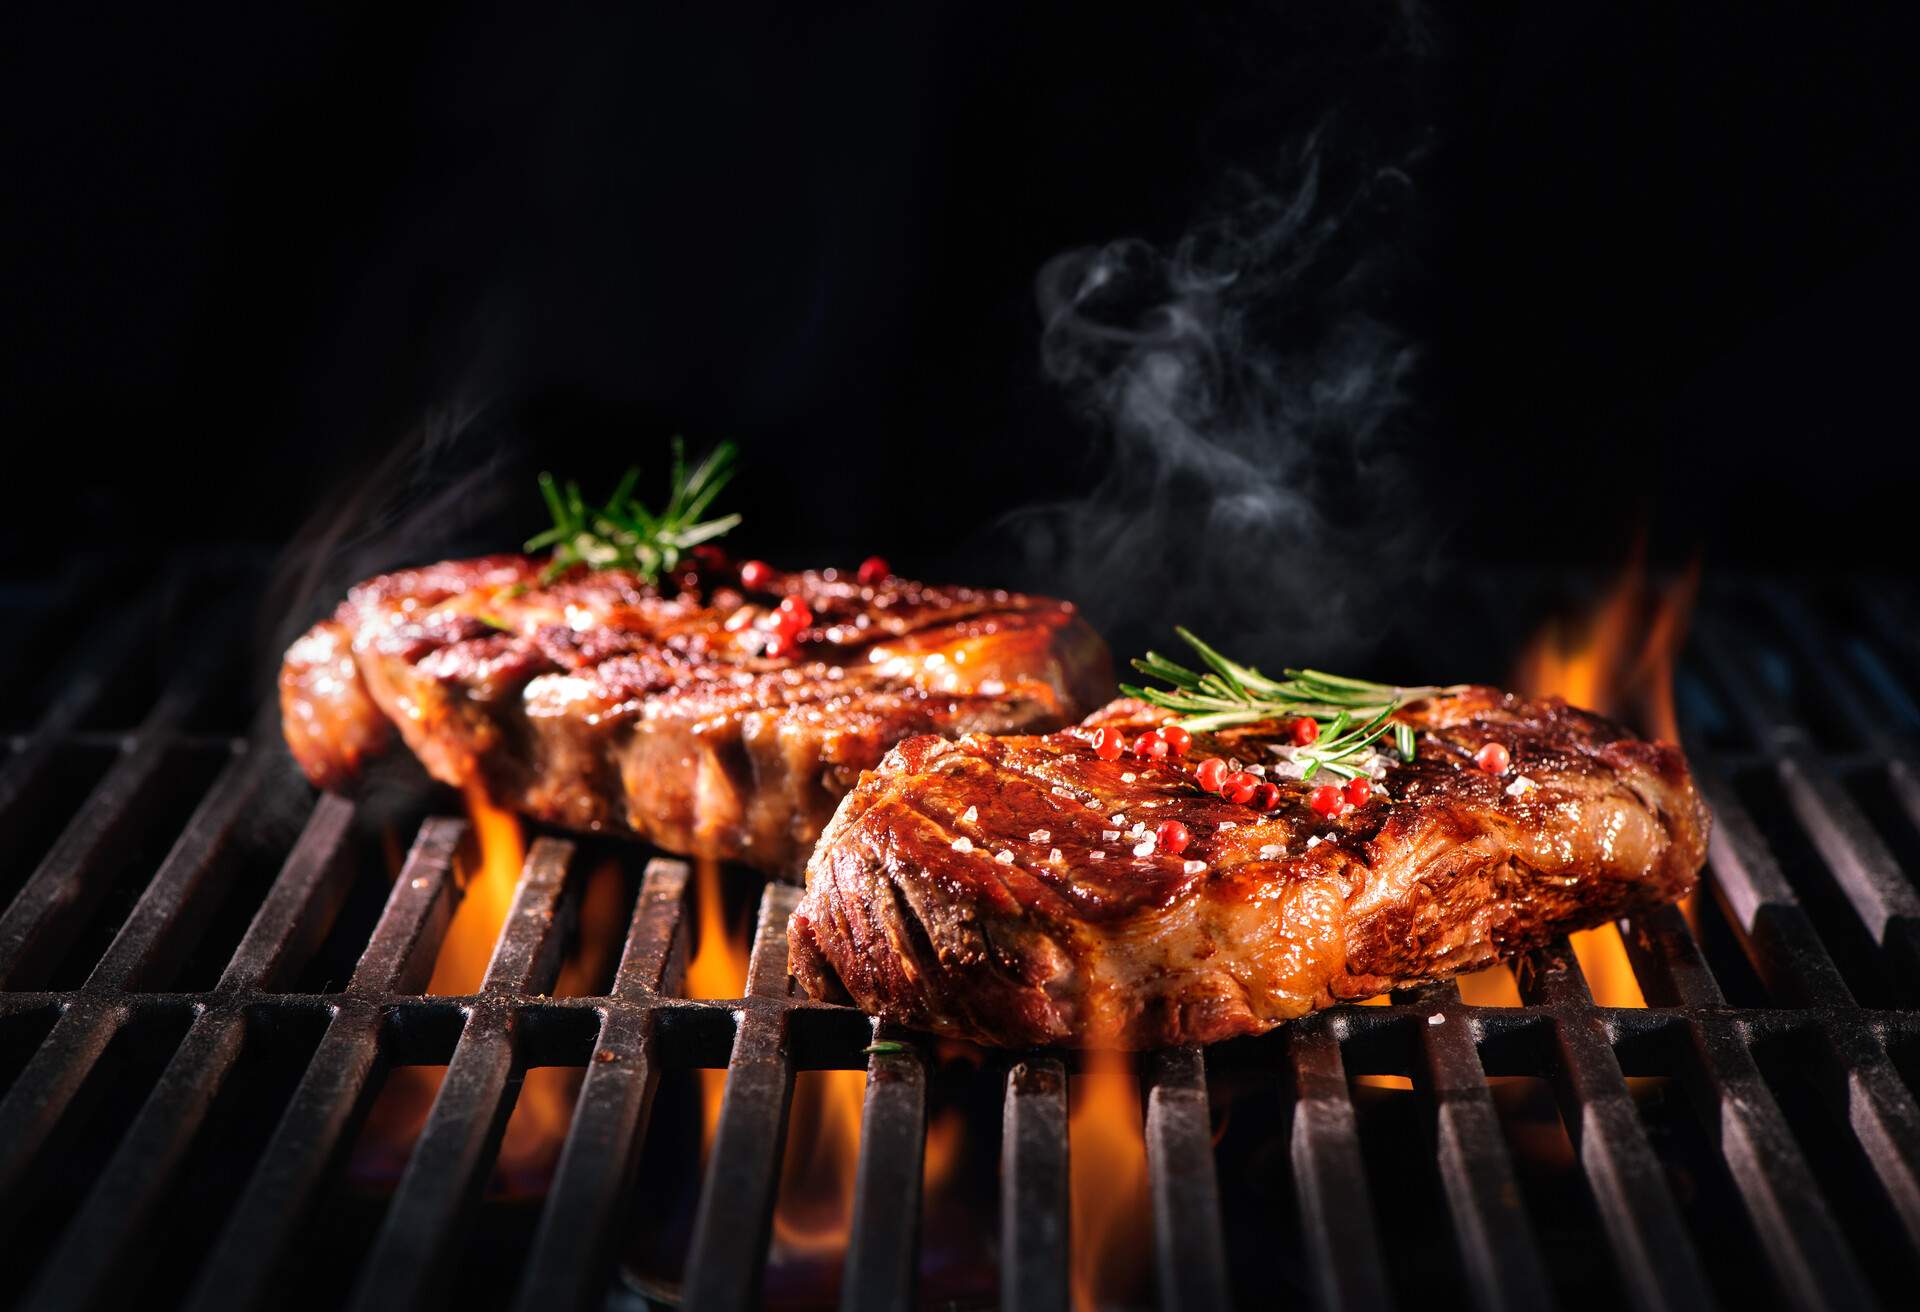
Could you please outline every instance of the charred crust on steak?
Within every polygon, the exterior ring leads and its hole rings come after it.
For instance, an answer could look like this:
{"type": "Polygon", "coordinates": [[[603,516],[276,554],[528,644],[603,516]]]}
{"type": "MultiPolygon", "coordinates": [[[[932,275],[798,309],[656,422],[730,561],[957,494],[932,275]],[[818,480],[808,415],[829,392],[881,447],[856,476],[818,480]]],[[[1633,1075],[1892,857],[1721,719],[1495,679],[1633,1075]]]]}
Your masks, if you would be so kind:
{"type": "Polygon", "coordinates": [[[1709,819],[1676,746],[1639,740],[1603,716],[1478,686],[1404,708],[1398,715],[1417,732],[1417,759],[1388,766],[1369,800],[1327,820],[1307,806],[1308,784],[1279,777],[1281,803],[1264,815],[1198,788],[1189,765],[1209,754],[1270,762],[1286,727],[1260,724],[1197,736],[1186,763],[1098,759],[1087,727],[1149,728],[1166,713],[1127,698],[1100,708],[1076,729],[1040,736],[910,737],[860,780],[820,838],[797,914],[808,926],[790,938],[792,973],[813,997],[842,997],[898,1023],[1000,1045],[1086,1044],[1144,1047],[1256,1034],[1309,1010],[1487,966],[1557,937],[1685,894],[1704,859],[1709,819]],[[1132,850],[1135,827],[1177,817],[1192,836],[1178,856],[1132,850]],[[1507,747],[1512,766],[1499,776],[1477,768],[1472,757],[1488,741],[1507,747]]]}
{"type": "Polygon", "coordinates": [[[899,740],[917,734],[1039,731],[1067,724],[1112,689],[1106,648],[1067,603],[1001,591],[933,586],[895,577],[870,585],[832,571],[775,573],[759,591],[691,569],[656,587],[626,572],[574,569],[543,585],[537,558],[504,555],[441,563],[371,578],[288,651],[279,680],[288,745],[311,779],[322,788],[347,787],[397,733],[433,776],[453,785],[480,784],[499,804],[571,829],[632,833],[679,853],[741,861],[776,874],[795,876],[840,797],[899,740]],[[771,657],[754,622],[789,596],[803,599],[814,617],[791,656],[771,657]]]}

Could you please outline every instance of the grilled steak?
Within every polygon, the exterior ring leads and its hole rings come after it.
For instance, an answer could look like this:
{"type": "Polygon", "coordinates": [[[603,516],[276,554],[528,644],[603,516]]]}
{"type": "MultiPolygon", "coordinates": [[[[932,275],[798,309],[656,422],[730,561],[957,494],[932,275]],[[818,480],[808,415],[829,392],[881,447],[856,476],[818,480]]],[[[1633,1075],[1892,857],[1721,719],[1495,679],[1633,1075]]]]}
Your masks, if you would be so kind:
{"type": "Polygon", "coordinates": [[[1112,689],[1106,648],[1067,603],[1001,592],[932,587],[892,577],[870,587],[833,571],[768,574],[744,590],[739,572],[715,560],[659,590],[624,572],[576,570],[542,586],[542,561],[499,555],[384,575],[356,587],[333,618],[316,626],[289,649],[279,678],[285,736],[308,776],[321,787],[340,787],[389,744],[392,726],[434,777],[455,785],[479,785],[499,804],[575,830],[630,832],[678,853],[744,861],[772,873],[796,875],[841,795],[894,744],[913,734],[1040,731],[1070,722],[1112,689]],[[812,617],[789,653],[760,625],[786,597],[802,601],[812,617]]]}
{"type": "Polygon", "coordinates": [[[1417,759],[1373,757],[1372,797],[1329,820],[1307,804],[1312,785],[1298,781],[1278,724],[1196,735],[1184,761],[1100,760],[1090,745],[1096,725],[1148,730],[1168,714],[1137,701],[1116,701],[1078,728],[1042,736],[907,739],[848,795],[821,839],[790,929],[791,970],[814,998],[842,998],[907,1025],[994,1044],[1148,1047],[1258,1033],[1309,1010],[1463,972],[1688,891],[1705,856],[1709,818],[1676,747],[1638,740],[1601,716],[1476,687],[1411,705],[1398,715],[1417,729],[1417,759]],[[1233,802],[1196,784],[1194,763],[1213,754],[1259,764],[1283,796],[1270,813],[1233,802]],[[1500,775],[1476,767],[1475,753],[1489,742],[1505,746],[1512,764],[1500,775]],[[1169,819],[1189,831],[1185,849],[1171,854],[1151,837],[1169,819]]]}

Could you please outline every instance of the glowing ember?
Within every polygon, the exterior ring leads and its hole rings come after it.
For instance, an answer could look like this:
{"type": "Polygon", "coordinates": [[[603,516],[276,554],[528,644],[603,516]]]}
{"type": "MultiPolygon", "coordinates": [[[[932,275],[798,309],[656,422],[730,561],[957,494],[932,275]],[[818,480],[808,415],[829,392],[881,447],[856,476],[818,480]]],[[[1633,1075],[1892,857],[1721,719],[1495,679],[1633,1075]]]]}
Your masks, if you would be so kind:
{"type": "Polygon", "coordinates": [[[1071,1272],[1074,1306],[1081,1310],[1128,1305],[1136,1300],[1148,1277],[1147,1256],[1151,1252],[1143,1118],[1138,1083],[1123,1054],[1091,1050],[1085,1071],[1071,1079],[1072,1108],[1070,1118],[1071,1272]]]}

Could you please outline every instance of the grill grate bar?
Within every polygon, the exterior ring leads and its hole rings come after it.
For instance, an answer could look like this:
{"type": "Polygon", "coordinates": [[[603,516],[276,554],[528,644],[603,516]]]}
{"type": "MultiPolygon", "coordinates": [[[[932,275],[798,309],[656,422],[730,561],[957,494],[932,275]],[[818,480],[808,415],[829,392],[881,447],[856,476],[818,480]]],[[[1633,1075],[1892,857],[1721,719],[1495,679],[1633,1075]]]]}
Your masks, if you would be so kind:
{"type": "Polygon", "coordinates": [[[369,1101],[380,1054],[383,997],[406,988],[408,981],[424,982],[452,911],[452,857],[467,827],[459,821],[432,818],[421,827],[350,984],[348,996],[335,1003],[334,1016],[190,1296],[189,1306],[199,1312],[258,1305],[268,1300],[274,1273],[337,1151],[369,1101]]]}
{"type": "Polygon", "coordinates": [[[1721,683],[1730,690],[1756,740],[1774,750],[1775,770],[1794,816],[1856,914],[1886,956],[1890,975],[1909,991],[1920,978],[1920,893],[1903,875],[1891,853],[1808,742],[1805,730],[1785,709],[1736,648],[1710,619],[1700,622],[1696,639],[1702,655],[1721,683]]]}
{"type": "MultiPolygon", "coordinates": [[[[31,1305],[90,1308],[115,1298],[123,1285],[122,1263],[144,1229],[239,1058],[247,1037],[246,1017],[238,1009],[200,1013],[43,1271],[31,1305]]],[[[284,865],[280,877],[224,979],[253,983],[276,961],[298,967],[313,944],[291,941],[288,933],[327,886],[323,879],[343,868],[338,857],[353,807],[338,799],[325,799],[315,810],[284,865]],[[279,911],[269,918],[267,911],[278,899],[279,911]]],[[[236,790],[243,801],[252,798],[251,790],[236,790]]]]}
{"type": "Polygon", "coordinates": [[[784,1000],[788,994],[786,923],[801,894],[796,886],[769,884],[760,904],[749,967],[747,1004],[740,1013],[717,1127],[696,1213],[684,1294],[687,1305],[704,1309],[749,1308],[757,1304],[770,1233],[793,1079],[784,1000]]]}
{"type": "Polygon", "coordinates": [[[1791,1301],[1802,1308],[1873,1306],[1868,1287],[1818,1189],[1816,1181],[1742,1038],[1729,1028],[1690,1023],[1683,1077],[1702,1123],[1714,1137],[1758,1235],[1764,1255],[1791,1301]]]}
{"type": "MultiPolygon", "coordinates": [[[[1851,1007],[1856,1004],[1851,992],[1765,844],[1748,813],[1712,766],[1702,761],[1699,776],[1701,788],[1715,816],[1708,861],[1713,882],[1739,928],[1744,931],[1751,959],[1771,995],[1784,1001],[1812,1006],[1851,1007]]],[[[1657,970],[1657,954],[1648,953],[1649,968],[1657,970]]]]}
{"type": "Polygon", "coordinates": [[[1568,941],[1564,938],[1529,957],[1519,973],[1522,995],[1529,1004],[1555,1009],[1553,1031],[1559,1065],[1553,1076],[1564,1125],[1577,1154],[1631,1300],[1641,1309],[1691,1309],[1712,1305],[1711,1291],[1666,1181],[1665,1173],[1648,1139],[1604,1025],[1592,1011],[1592,996],[1568,941]]]}
{"type": "Polygon", "coordinates": [[[267,771],[261,752],[237,752],[207,793],[87,980],[88,988],[124,990],[166,984],[204,925],[207,905],[223,892],[232,873],[231,864],[220,860],[266,784],[267,771]]]}
{"type": "Polygon", "coordinates": [[[0,988],[18,989],[40,983],[72,944],[111,884],[102,873],[102,864],[127,846],[160,807],[161,796],[170,782],[166,771],[173,759],[173,749],[163,734],[142,734],[101,781],[0,919],[0,988]]]}
{"type": "Polygon", "coordinates": [[[1456,1237],[1477,1302],[1483,1308],[1537,1308],[1550,1302],[1544,1267],[1518,1187],[1473,1033],[1462,1018],[1447,1016],[1446,1007],[1459,1001],[1457,987],[1449,982],[1394,996],[1405,1005],[1439,1007],[1443,1022],[1418,1024],[1421,1066],[1414,1079],[1431,1097],[1436,1155],[1442,1180],[1451,1207],[1456,1237]]]}
{"type": "Polygon", "coordinates": [[[861,1126],[852,1221],[844,1271],[842,1307],[850,1312],[871,1309],[876,1312],[913,1305],[926,1128],[926,1070],[921,1050],[911,1046],[898,1053],[870,1053],[861,1126]]]}
{"type": "Polygon", "coordinates": [[[1687,1009],[1723,1008],[1726,1004],[1721,988],[1704,960],[1681,911],[1668,905],[1640,913],[1628,921],[1621,936],[1633,971],[1647,999],[1687,1009]]]}
{"type": "Polygon", "coordinates": [[[74,1309],[123,1304],[128,1260],[136,1254],[143,1235],[170,1182],[240,1056],[246,1037],[245,1017],[233,1012],[208,1012],[197,1017],[126,1136],[42,1272],[25,1305],[74,1309]]]}
{"type": "Polygon", "coordinates": [[[1210,1114],[1203,1055],[1197,1047],[1189,1046],[1155,1052],[1149,1056],[1145,1137],[1155,1236],[1156,1271],[1161,1307],[1171,1309],[1221,1309],[1231,1304],[1213,1151],[1210,1114]]]}
{"type": "Polygon", "coordinates": [[[1337,1017],[1321,1013],[1293,1022],[1285,1031],[1297,1094],[1290,1131],[1292,1172],[1320,1307],[1359,1311],[1391,1305],[1382,1276],[1385,1266],[1367,1188],[1355,1114],[1341,1052],[1337,1017]]]}
{"type": "MultiPolygon", "coordinates": [[[[512,1107],[516,1066],[514,1033],[508,1009],[476,1002],[471,1009],[424,1127],[414,1147],[352,1301],[363,1312],[437,1305],[464,1213],[481,1189],[512,1107]]],[[[543,837],[532,846],[481,989],[489,995],[540,993],[549,987],[558,965],[555,914],[573,852],[573,844],[543,837]]]]}
{"type": "Polygon", "coordinates": [[[23,1184],[29,1168],[82,1089],[107,1048],[132,1014],[126,1005],[114,1002],[81,1002],[65,1009],[0,1104],[0,1231],[7,1230],[30,1201],[23,1184]]]}
{"type": "Polygon", "coordinates": [[[1008,1072],[1003,1114],[1001,1173],[1001,1303],[1010,1312],[1052,1312],[1068,1305],[1068,1217],[1070,1188],[1066,1069],[1055,1057],[1033,1057],[1015,1063],[1008,1072]]]}
{"type": "MultiPolygon", "coordinates": [[[[544,1312],[555,1307],[584,1309],[602,1304],[613,1255],[613,1236],[636,1172],[658,1077],[651,1012],[620,1006],[606,1009],[582,1083],[571,1127],[562,1148],[515,1304],[524,1312],[544,1312]]],[[[683,862],[658,859],[650,861],[629,927],[627,943],[614,986],[615,997],[630,1001],[664,988],[679,928],[688,870],[683,862]]]]}
{"type": "MultiPolygon", "coordinates": [[[[78,656],[67,670],[52,701],[0,772],[0,835],[11,840],[16,823],[43,786],[56,751],[77,739],[79,727],[121,676],[140,649],[140,635],[152,629],[159,613],[163,590],[156,587],[133,601],[131,613],[113,607],[97,621],[74,649],[78,656]]],[[[105,745],[118,746],[125,738],[117,734],[105,745]]]]}
{"type": "Polygon", "coordinates": [[[353,870],[348,859],[348,840],[356,811],[353,804],[334,794],[322,794],[218,983],[221,992],[261,989],[280,984],[309,960],[329,931],[348,892],[353,870]]]}

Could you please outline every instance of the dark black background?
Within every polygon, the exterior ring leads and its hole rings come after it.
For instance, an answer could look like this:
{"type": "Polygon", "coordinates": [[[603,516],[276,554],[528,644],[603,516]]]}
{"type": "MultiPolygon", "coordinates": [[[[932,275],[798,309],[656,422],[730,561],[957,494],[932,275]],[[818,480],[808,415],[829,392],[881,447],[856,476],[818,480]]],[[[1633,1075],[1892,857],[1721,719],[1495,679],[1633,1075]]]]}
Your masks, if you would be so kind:
{"type": "Polygon", "coordinates": [[[1642,527],[1663,560],[1904,568],[1919,461],[1910,438],[1916,14],[1912,6],[1480,5],[1412,14],[1389,5],[1287,4],[1204,18],[1195,6],[989,6],[958,4],[605,8],[518,16],[467,6],[60,7],[9,15],[0,62],[5,211],[0,227],[0,416],[10,449],[4,554],[12,572],[34,572],[77,542],[283,541],[369,476],[431,508],[373,556],[418,554],[537,527],[528,468],[549,464],[598,482],[634,459],[656,468],[664,433],[742,442],[746,547],[789,564],[884,554],[935,569],[987,556],[1004,511],[1088,484],[1106,440],[1041,374],[1032,280],[1057,251],[1132,235],[1167,244],[1209,209],[1232,170],[1271,170],[1288,142],[1332,120],[1342,149],[1416,160],[1406,275],[1381,307],[1421,349],[1405,436],[1443,560],[1613,564],[1642,527]],[[499,452],[498,471],[432,503],[426,494],[499,452]],[[435,433],[431,463],[394,464],[435,433]]]}

